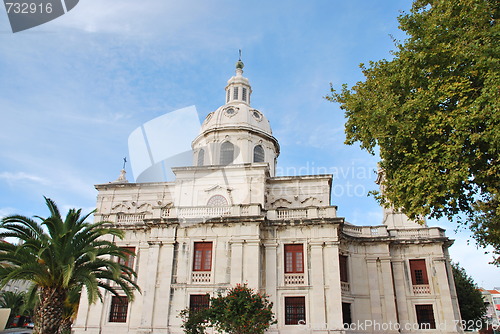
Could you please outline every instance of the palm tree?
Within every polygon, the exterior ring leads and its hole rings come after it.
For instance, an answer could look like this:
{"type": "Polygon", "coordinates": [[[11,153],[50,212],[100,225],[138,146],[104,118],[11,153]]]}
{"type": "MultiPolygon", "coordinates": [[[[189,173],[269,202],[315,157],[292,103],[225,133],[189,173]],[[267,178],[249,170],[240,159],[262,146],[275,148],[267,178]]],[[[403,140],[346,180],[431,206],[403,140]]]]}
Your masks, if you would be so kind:
{"type": "Polygon", "coordinates": [[[0,243],[0,289],[11,280],[21,279],[31,281],[35,286],[38,298],[35,310],[35,323],[34,334],[56,334],[62,322],[65,303],[68,299],[68,292],[84,286],[90,303],[95,303],[98,299],[102,299],[101,288],[118,295],[116,287],[132,301],[134,289],[139,289],[135,282],[136,273],[130,268],[115,259],[120,258],[125,259],[131,253],[117,246],[111,241],[114,237],[123,238],[123,232],[111,226],[109,222],[86,223],[85,221],[93,212],[81,217],[81,209],[70,209],[63,221],[56,204],[52,200],[44,198],[51,214],[48,218],[34,217],[37,221],[28,217],[16,215],[3,218],[0,224],[0,238],[5,237],[18,238],[19,244],[0,243]]]}
{"type": "Polygon", "coordinates": [[[10,308],[11,312],[7,324],[11,324],[14,317],[22,315],[25,303],[26,297],[26,293],[22,291],[0,291],[0,308],[10,308]]]}

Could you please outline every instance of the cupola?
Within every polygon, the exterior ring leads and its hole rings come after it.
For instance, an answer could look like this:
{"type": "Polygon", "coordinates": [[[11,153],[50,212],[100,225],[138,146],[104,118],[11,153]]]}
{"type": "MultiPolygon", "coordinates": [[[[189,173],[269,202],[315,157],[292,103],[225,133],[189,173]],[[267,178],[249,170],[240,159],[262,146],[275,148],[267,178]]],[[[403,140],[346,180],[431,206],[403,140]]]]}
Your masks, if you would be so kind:
{"type": "Polygon", "coordinates": [[[278,142],[273,136],[269,121],[259,110],[251,107],[250,100],[252,89],[248,79],[243,76],[244,65],[240,58],[236,64],[235,75],[229,79],[225,88],[225,104],[207,115],[203,123],[199,134],[191,144],[194,152],[193,163],[198,166],[211,165],[222,165],[248,163],[268,163],[271,176],[274,176],[277,158],[280,150],[278,142]]]}

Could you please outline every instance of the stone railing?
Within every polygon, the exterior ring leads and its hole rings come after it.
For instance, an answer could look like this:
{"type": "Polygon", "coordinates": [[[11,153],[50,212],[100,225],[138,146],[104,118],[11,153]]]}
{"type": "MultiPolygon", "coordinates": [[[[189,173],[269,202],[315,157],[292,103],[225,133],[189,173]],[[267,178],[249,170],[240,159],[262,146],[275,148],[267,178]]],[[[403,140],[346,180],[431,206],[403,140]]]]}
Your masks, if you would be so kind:
{"type": "Polygon", "coordinates": [[[302,219],[327,218],[336,218],[336,207],[330,206],[332,207],[326,207],[320,208],[316,207],[308,208],[282,208],[274,210],[267,210],[267,218],[270,220],[279,220],[302,219]]]}
{"type": "Polygon", "coordinates": [[[432,238],[440,238],[445,237],[445,233],[441,228],[435,227],[430,227],[426,228],[402,229],[393,229],[389,230],[390,235],[399,239],[409,239],[432,238]]]}
{"type": "Polygon", "coordinates": [[[192,275],[192,283],[210,283],[211,281],[211,272],[203,272],[199,271],[201,272],[193,272],[192,275]]]}
{"type": "Polygon", "coordinates": [[[413,285],[413,294],[417,295],[426,294],[430,294],[430,287],[427,283],[427,285],[413,285]]]}
{"type": "Polygon", "coordinates": [[[342,282],[341,280],[341,292],[345,294],[349,294],[350,292],[350,283],[346,282],[342,282]]]}
{"type": "Polygon", "coordinates": [[[130,213],[95,214],[98,221],[109,221],[122,224],[132,224],[143,223],[145,219],[169,219],[173,218],[186,219],[196,219],[194,218],[206,219],[218,217],[228,217],[232,216],[236,217],[243,216],[257,216],[262,215],[261,205],[256,204],[252,205],[242,205],[215,207],[209,206],[197,206],[175,207],[161,207],[153,208],[152,212],[130,213]]]}
{"type": "Polygon", "coordinates": [[[181,207],[177,209],[177,218],[188,218],[209,217],[213,217],[230,216],[232,212],[230,206],[211,207],[203,206],[205,207],[181,207]]]}
{"type": "Polygon", "coordinates": [[[290,274],[292,273],[286,273],[284,277],[284,281],[285,285],[304,285],[305,283],[305,277],[304,273],[296,273],[290,274]]]}
{"type": "Polygon", "coordinates": [[[143,222],[146,216],[147,215],[143,213],[135,214],[127,214],[121,213],[117,215],[116,222],[119,223],[139,223],[143,222]]]}
{"type": "Polygon", "coordinates": [[[387,227],[385,226],[358,226],[346,224],[343,227],[343,232],[348,235],[359,237],[371,237],[388,236],[387,227]]]}

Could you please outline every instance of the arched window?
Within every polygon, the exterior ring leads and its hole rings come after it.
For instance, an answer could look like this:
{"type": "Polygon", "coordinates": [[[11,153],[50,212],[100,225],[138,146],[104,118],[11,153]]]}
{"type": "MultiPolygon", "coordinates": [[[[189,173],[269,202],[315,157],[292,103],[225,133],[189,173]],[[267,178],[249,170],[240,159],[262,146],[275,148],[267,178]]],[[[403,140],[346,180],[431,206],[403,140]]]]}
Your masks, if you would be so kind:
{"type": "Polygon", "coordinates": [[[264,150],[262,146],[260,145],[258,145],[254,147],[254,153],[253,162],[264,162],[265,160],[264,150]]]}
{"type": "Polygon", "coordinates": [[[204,149],[200,149],[198,153],[197,166],[203,166],[204,164],[204,149]]]}
{"type": "Polygon", "coordinates": [[[242,89],[242,100],[245,101],[247,100],[247,90],[244,86],[242,89]]]}
{"type": "Polygon", "coordinates": [[[232,163],[234,159],[234,145],[230,142],[226,141],[221,145],[220,156],[220,164],[223,165],[227,165],[232,163]]]}
{"type": "Polygon", "coordinates": [[[221,195],[214,195],[208,200],[207,205],[207,206],[216,207],[223,207],[228,206],[228,203],[225,197],[221,195]]]}

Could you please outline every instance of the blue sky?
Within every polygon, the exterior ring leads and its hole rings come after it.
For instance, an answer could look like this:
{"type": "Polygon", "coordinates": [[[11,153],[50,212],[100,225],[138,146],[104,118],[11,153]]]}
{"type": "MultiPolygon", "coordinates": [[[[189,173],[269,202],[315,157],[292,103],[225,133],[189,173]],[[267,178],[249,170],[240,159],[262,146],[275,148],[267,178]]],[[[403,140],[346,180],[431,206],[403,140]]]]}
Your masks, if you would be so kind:
{"type": "MultiPolygon", "coordinates": [[[[374,225],[381,223],[382,211],[373,198],[365,194],[377,187],[374,183],[377,159],[355,146],[344,146],[344,116],[338,106],[325,100],[331,82],[337,88],[343,83],[350,85],[363,79],[358,64],[391,57],[390,50],[395,49],[391,38],[405,38],[398,28],[397,16],[411,7],[410,0],[372,1],[351,0],[347,1],[236,1],[84,0],[66,15],[44,25],[13,35],[4,10],[0,13],[0,214],[47,215],[42,195],[53,198],[63,210],[78,206],[90,212],[95,206],[96,192],[92,185],[116,180],[124,157],[128,156],[127,141],[129,134],[140,125],[167,112],[195,104],[201,118],[224,103],[224,88],[229,77],[233,75],[239,49],[243,50],[244,70],[253,87],[252,104],[266,115],[281,146],[278,169],[283,174],[331,173],[335,176],[332,203],[339,206],[338,214],[355,224],[374,225]]],[[[490,257],[467,243],[467,230],[454,234],[455,225],[443,221],[429,223],[442,226],[456,242],[450,250],[453,260],[461,263],[480,285],[489,288],[500,285],[500,269],[488,264],[490,257]]]]}

